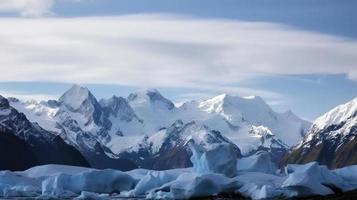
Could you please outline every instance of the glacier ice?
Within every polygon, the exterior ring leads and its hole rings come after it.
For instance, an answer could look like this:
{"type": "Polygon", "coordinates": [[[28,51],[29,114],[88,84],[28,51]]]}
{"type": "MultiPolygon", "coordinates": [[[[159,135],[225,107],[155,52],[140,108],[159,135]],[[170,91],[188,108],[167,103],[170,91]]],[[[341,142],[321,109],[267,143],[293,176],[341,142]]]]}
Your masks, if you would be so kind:
{"type": "Polygon", "coordinates": [[[268,152],[262,151],[258,151],[258,152],[250,156],[246,157],[244,157],[238,160],[237,167],[238,171],[245,171],[258,172],[262,172],[270,174],[275,174],[277,170],[277,166],[276,165],[272,160],[272,156],[268,152]]]}
{"type": "Polygon", "coordinates": [[[159,171],[140,169],[124,172],[109,169],[105,170],[98,170],[59,165],[50,165],[40,166],[21,172],[0,171],[0,197],[10,198],[23,197],[38,197],[42,199],[65,198],[86,199],[107,199],[129,197],[133,198],[162,199],[184,199],[215,195],[223,193],[239,193],[253,199],[262,199],[278,197],[287,197],[332,194],[335,187],[345,191],[357,189],[357,183],[356,174],[357,166],[351,166],[334,170],[330,170],[325,166],[321,166],[314,162],[303,165],[288,165],[282,173],[270,173],[247,171],[238,171],[234,177],[228,177],[222,173],[206,172],[198,172],[192,168],[178,169],[159,171]]]}
{"type": "Polygon", "coordinates": [[[83,191],[98,193],[111,193],[124,191],[132,189],[135,185],[136,181],[129,175],[123,172],[109,169],[101,170],[102,171],[97,170],[82,172],[74,175],[62,174],[56,175],[52,177],[48,178],[42,182],[42,195],[65,196],[76,196],[73,194],[79,194],[83,191]]]}
{"type": "Polygon", "coordinates": [[[193,165],[194,170],[199,173],[220,173],[225,175],[228,177],[232,177],[236,175],[237,169],[237,152],[234,151],[233,145],[225,143],[217,144],[212,144],[206,149],[202,150],[203,147],[196,145],[194,141],[190,140],[188,144],[192,152],[191,161],[193,165]]]}

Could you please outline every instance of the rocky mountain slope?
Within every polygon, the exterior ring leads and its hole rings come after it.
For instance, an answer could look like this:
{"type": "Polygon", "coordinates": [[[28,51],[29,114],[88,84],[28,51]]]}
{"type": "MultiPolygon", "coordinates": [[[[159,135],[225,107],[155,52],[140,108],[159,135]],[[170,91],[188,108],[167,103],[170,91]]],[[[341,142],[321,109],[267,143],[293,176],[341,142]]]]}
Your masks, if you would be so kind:
{"type": "Polygon", "coordinates": [[[31,123],[23,113],[20,113],[9,104],[8,100],[1,96],[0,97],[0,128],[1,142],[0,149],[2,161],[0,164],[0,168],[5,169],[11,169],[15,170],[29,168],[27,167],[42,164],[50,164],[48,163],[85,166],[89,166],[85,158],[74,147],[67,144],[58,135],[46,131],[35,123],[31,123]]]}
{"type": "Polygon", "coordinates": [[[54,100],[39,102],[20,102],[19,100],[11,98],[10,102],[13,107],[22,112],[33,122],[37,123],[40,126],[56,134],[70,145],[78,149],[90,164],[91,167],[98,168],[113,168],[123,170],[128,170],[136,168],[137,166],[129,160],[121,159],[116,156],[104,143],[110,140],[111,136],[108,132],[111,126],[111,122],[105,117],[104,111],[99,103],[94,96],[90,93],[88,89],[74,85],[71,89],[66,92],[60,97],[58,101],[54,100]]]}
{"type": "Polygon", "coordinates": [[[282,159],[282,164],[289,163],[306,163],[312,161],[317,161],[321,164],[327,165],[331,168],[337,168],[350,165],[357,164],[357,109],[357,97],[349,102],[338,106],[320,117],[315,121],[311,129],[307,134],[301,143],[297,146],[288,154],[282,159]]]}

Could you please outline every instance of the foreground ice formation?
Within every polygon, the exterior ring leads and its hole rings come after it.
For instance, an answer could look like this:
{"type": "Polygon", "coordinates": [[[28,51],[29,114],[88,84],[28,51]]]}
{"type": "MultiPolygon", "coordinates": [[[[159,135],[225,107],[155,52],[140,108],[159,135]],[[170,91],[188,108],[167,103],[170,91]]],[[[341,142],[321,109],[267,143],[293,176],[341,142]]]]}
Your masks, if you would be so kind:
{"type": "MultiPolygon", "coordinates": [[[[254,163],[250,161],[252,168],[246,168],[238,167],[235,176],[229,177],[232,173],[224,174],[226,170],[212,172],[211,169],[217,170],[222,162],[217,162],[218,165],[212,168],[207,168],[203,171],[192,168],[187,168],[158,171],[139,169],[126,172],[115,170],[98,170],[87,168],[58,165],[50,165],[38,166],[22,172],[0,171],[0,197],[11,198],[21,197],[58,198],[93,199],[131,198],[164,199],[184,199],[216,195],[222,193],[228,194],[238,193],[253,199],[261,199],[277,197],[287,197],[331,194],[337,191],[346,191],[357,189],[357,165],[334,170],[330,170],[325,166],[321,166],[314,162],[303,165],[289,165],[279,173],[275,173],[270,170],[259,170],[254,163]]],[[[240,164],[249,163],[247,160],[240,164]]]]}
{"type": "Polygon", "coordinates": [[[85,199],[141,198],[154,199],[187,199],[197,197],[213,196],[219,194],[233,194],[238,193],[253,199],[259,199],[317,195],[325,195],[357,189],[357,165],[334,170],[330,170],[326,167],[313,162],[303,165],[289,165],[279,172],[271,161],[271,156],[265,152],[259,152],[250,156],[237,160],[237,153],[232,145],[225,143],[210,145],[203,147],[195,144],[194,140],[189,140],[189,146],[192,152],[191,160],[194,168],[185,168],[160,171],[137,169],[126,172],[111,169],[99,170],[88,168],[59,165],[47,165],[39,166],[20,172],[0,171],[0,197],[10,198],[25,197],[37,197],[41,199],[64,198],[80,200],[85,199]]]}
{"type": "Polygon", "coordinates": [[[219,173],[223,174],[228,177],[235,177],[237,170],[237,152],[235,152],[233,145],[229,144],[215,144],[205,148],[205,149],[200,148],[200,146],[196,145],[194,141],[189,141],[189,146],[192,152],[191,161],[193,164],[193,168],[195,172],[203,174],[206,173],[219,173]]]}

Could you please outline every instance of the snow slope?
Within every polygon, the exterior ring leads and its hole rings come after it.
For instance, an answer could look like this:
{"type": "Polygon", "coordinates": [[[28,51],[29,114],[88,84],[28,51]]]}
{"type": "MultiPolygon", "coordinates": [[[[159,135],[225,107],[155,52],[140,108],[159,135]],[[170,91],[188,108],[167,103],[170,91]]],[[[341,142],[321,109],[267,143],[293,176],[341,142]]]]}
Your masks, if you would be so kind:
{"type": "MultiPolygon", "coordinates": [[[[198,102],[191,102],[183,105],[182,108],[186,110],[192,110],[201,111],[210,114],[217,114],[223,117],[224,120],[229,123],[231,127],[238,129],[245,122],[252,125],[259,126],[264,126],[268,128],[280,139],[290,146],[295,144],[301,140],[305,132],[309,129],[310,123],[300,119],[294,115],[291,111],[282,114],[274,111],[266,104],[262,98],[254,96],[244,98],[236,96],[232,96],[227,94],[223,94],[207,100],[198,102]]],[[[201,116],[208,114],[200,114],[201,116]]]]}
{"type": "Polygon", "coordinates": [[[333,125],[337,125],[343,122],[345,122],[354,115],[356,115],[357,107],[357,98],[354,99],[344,104],[338,106],[319,117],[317,118],[313,124],[317,129],[323,129],[328,127],[329,126],[333,125]]]}
{"type": "Polygon", "coordinates": [[[283,159],[283,163],[304,163],[312,161],[317,161],[322,164],[324,164],[331,168],[342,167],[350,165],[357,164],[357,157],[355,153],[357,149],[357,98],[356,98],[346,103],[338,106],[316,119],[310,130],[301,142],[283,159]]]}

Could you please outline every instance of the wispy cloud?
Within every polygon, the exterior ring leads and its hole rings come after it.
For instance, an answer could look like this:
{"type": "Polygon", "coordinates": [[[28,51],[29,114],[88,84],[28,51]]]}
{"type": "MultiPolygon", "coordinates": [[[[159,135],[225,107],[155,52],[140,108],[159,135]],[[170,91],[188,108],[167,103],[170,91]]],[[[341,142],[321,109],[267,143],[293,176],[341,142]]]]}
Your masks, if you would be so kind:
{"type": "Polygon", "coordinates": [[[0,26],[2,30],[0,34],[0,81],[47,81],[104,84],[115,84],[144,87],[170,87],[197,88],[214,91],[236,93],[242,95],[258,95],[274,98],[278,95],[265,91],[258,91],[247,88],[238,88],[230,86],[237,83],[241,83],[248,79],[269,75],[326,74],[346,74],[351,80],[357,80],[357,41],[300,30],[278,24],[236,21],[220,19],[199,19],[185,16],[165,15],[128,15],[130,16],[26,19],[4,18],[0,19],[0,26]]]}
{"type": "Polygon", "coordinates": [[[7,98],[10,97],[14,97],[19,99],[22,100],[28,101],[33,100],[40,101],[49,100],[53,100],[58,99],[59,95],[52,95],[39,93],[35,93],[27,91],[1,91],[0,89],[0,95],[1,95],[7,98]]]}
{"type": "MultiPolygon", "coordinates": [[[[56,0],[1,0],[0,3],[0,13],[3,12],[9,12],[20,13],[18,14],[24,17],[38,17],[52,15],[54,14],[51,10],[54,4],[55,4],[56,0]]],[[[84,0],[57,0],[57,1],[72,2],[77,2],[86,1],[84,0]]]]}
{"type": "Polygon", "coordinates": [[[54,3],[54,0],[1,0],[0,3],[0,12],[14,12],[18,13],[22,16],[36,16],[36,17],[50,14],[51,12],[50,10],[54,3]]]}

